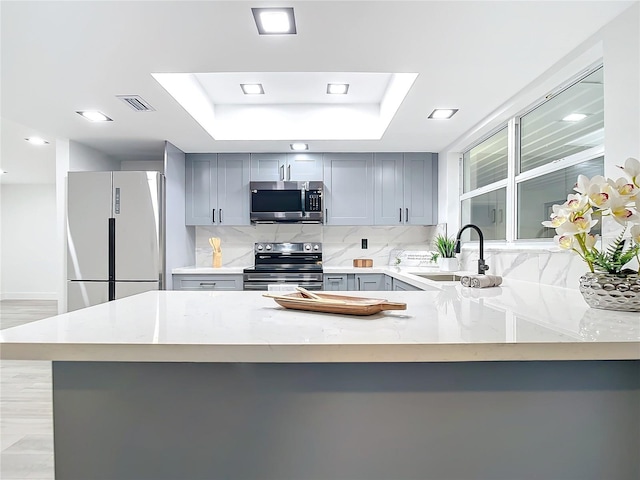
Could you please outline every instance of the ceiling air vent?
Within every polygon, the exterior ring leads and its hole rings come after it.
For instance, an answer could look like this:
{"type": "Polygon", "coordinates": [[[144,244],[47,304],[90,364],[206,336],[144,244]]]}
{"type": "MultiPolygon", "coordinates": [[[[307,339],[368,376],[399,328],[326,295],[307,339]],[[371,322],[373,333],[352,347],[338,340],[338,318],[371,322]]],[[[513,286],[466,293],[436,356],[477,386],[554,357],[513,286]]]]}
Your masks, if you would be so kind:
{"type": "Polygon", "coordinates": [[[153,107],[141,97],[137,95],[116,95],[117,99],[118,98],[130,106],[133,110],[142,112],[145,111],[156,111],[153,107]]]}

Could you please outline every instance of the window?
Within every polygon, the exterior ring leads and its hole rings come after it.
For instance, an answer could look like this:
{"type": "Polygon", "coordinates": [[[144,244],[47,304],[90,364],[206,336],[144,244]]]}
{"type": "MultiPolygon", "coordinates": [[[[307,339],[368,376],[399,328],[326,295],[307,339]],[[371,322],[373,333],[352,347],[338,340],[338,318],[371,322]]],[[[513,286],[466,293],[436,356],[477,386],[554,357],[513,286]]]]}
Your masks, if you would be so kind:
{"type": "Polygon", "coordinates": [[[520,172],[524,172],[560,159],[568,157],[604,143],[604,100],[602,67],[594,72],[520,118],[520,172]]]}
{"type": "Polygon", "coordinates": [[[507,151],[508,143],[507,128],[505,127],[465,153],[463,157],[464,179],[464,187],[463,191],[467,192],[507,178],[507,172],[508,158],[507,151]]]}
{"type": "MultiPolygon", "coordinates": [[[[462,224],[472,223],[478,226],[482,231],[485,240],[505,240],[506,236],[506,188],[503,188],[470,198],[462,201],[462,224]]],[[[462,240],[477,239],[476,234],[471,235],[470,229],[463,233],[462,240]]]]}
{"type": "Polygon", "coordinates": [[[465,151],[462,156],[462,173],[461,222],[479,225],[486,240],[528,240],[552,238],[555,232],[542,226],[540,222],[547,220],[553,204],[562,204],[573,187],[579,174],[590,177],[604,174],[603,146],[604,142],[604,115],[603,70],[601,66],[593,69],[546,98],[530,110],[509,120],[508,126],[502,126],[483,141],[465,151]],[[514,148],[508,148],[511,138],[514,148]]]}
{"type": "MultiPolygon", "coordinates": [[[[541,225],[542,221],[548,220],[554,204],[564,204],[568,193],[572,193],[579,173],[591,177],[602,174],[604,169],[604,157],[598,157],[591,160],[524,181],[517,184],[517,198],[518,208],[517,212],[518,224],[517,238],[524,239],[547,238],[554,238],[555,230],[551,228],[546,228],[541,225]]],[[[600,233],[594,229],[593,233],[600,233]]]]}

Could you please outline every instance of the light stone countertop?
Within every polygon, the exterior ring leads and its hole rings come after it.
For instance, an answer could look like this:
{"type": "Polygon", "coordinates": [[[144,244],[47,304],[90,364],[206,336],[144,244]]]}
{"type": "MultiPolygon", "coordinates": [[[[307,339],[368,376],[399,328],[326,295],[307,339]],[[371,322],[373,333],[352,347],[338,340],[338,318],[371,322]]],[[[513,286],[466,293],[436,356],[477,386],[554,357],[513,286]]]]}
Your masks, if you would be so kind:
{"type": "Polygon", "coordinates": [[[172,274],[204,275],[220,274],[224,275],[231,274],[243,274],[243,267],[216,267],[218,268],[210,267],[204,267],[189,266],[185,267],[180,267],[172,269],[172,274]]]}
{"type": "MultiPolygon", "coordinates": [[[[437,266],[424,267],[424,266],[407,267],[379,266],[361,268],[349,266],[329,266],[323,265],[323,274],[370,274],[379,273],[386,274],[415,286],[422,288],[428,288],[432,282],[425,281],[419,277],[409,274],[414,273],[452,273],[450,272],[440,272],[437,266]]],[[[187,266],[172,269],[172,274],[191,275],[210,275],[243,274],[243,267],[222,267],[218,268],[208,267],[187,266]]],[[[461,274],[464,272],[457,272],[461,274]]]]}
{"type": "Polygon", "coordinates": [[[149,292],[0,331],[0,359],[94,361],[239,362],[412,362],[530,360],[577,360],[640,359],[640,314],[607,311],[588,308],[578,291],[506,279],[501,287],[485,289],[466,288],[455,282],[437,282],[420,279],[407,272],[397,271],[395,277],[424,283],[429,291],[337,292],[341,294],[406,302],[406,311],[388,311],[363,317],[288,310],[258,292],[232,291],[222,292],[160,291],[149,292]]]}

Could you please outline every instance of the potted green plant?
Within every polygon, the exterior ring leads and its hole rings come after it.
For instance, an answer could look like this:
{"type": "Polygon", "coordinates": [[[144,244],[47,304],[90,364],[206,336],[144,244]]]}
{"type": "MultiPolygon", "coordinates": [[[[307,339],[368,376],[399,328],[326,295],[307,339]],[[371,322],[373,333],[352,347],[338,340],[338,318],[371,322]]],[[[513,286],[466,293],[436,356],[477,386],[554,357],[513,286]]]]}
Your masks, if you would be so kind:
{"type": "Polygon", "coordinates": [[[437,262],[440,269],[444,271],[455,271],[459,270],[459,265],[458,260],[456,257],[455,249],[456,241],[453,237],[447,237],[446,235],[438,234],[433,241],[435,247],[439,254],[437,262]]]}
{"type": "Polygon", "coordinates": [[[640,261],[640,214],[638,210],[640,195],[640,162],[633,158],[627,158],[624,167],[620,167],[626,176],[617,180],[596,176],[591,179],[579,174],[574,190],[578,193],[568,195],[566,203],[554,206],[549,221],[542,222],[543,226],[555,228],[556,233],[555,240],[560,247],[575,252],[586,262],[589,271],[580,278],[580,290],[587,304],[594,308],[629,311],[640,311],[640,270],[628,268],[633,260],[640,261]],[[606,248],[598,248],[598,236],[589,232],[605,216],[609,216],[623,227],[616,239],[606,248]]]}

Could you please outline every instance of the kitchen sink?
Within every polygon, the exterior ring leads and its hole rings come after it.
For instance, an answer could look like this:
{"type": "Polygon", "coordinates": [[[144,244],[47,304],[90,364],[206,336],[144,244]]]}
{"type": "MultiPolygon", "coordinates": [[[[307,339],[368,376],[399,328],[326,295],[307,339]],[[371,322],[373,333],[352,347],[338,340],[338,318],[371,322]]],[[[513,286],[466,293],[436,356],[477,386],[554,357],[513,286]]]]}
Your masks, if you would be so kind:
{"type": "Polygon", "coordinates": [[[415,273],[416,276],[430,280],[437,281],[460,281],[461,277],[460,275],[454,274],[443,273],[441,274],[437,273],[429,274],[415,273]]]}

